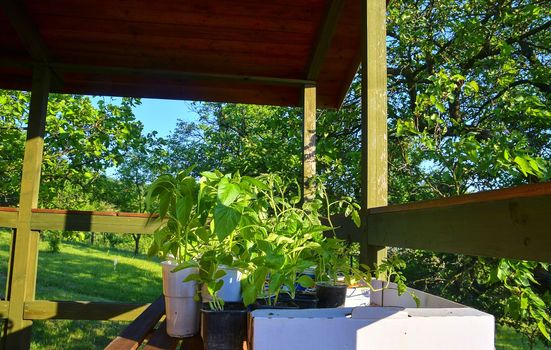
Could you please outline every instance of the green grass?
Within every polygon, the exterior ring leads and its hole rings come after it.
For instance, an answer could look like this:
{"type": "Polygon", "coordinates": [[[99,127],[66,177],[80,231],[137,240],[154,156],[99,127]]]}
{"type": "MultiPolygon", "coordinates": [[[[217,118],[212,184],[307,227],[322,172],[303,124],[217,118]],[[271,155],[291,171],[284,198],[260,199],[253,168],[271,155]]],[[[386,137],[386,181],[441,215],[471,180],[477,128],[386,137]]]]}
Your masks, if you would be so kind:
{"type": "MultiPolygon", "coordinates": [[[[40,247],[36,299],[53,300],[109,301],[132,302],[151,302],[161,293],[161,270],[157,261],[152,261],[143,256],[134,257],[131,252],[111,249],[77,243],[61,243],[61,253],[49,253],[46,242],[41,242],[40,247]]],[[[52,320],[54,321],[36,321],[33,326],[32,350],[76,350],[103,349],[125,326],[125,322],[52,320]]],[[[498,326],[496,337],[496,350],[529,349],[527,341],[512,329],[498,326]]],[[[5,286],[10,239],[11,234],[0,230],[0,285],[5,286]]],[[[534,349],[538,350],[549,349],[539,343],[534,349]]]]}
{"type": "MultiPolygon", "coordinates": [[[[131,252],[116,250],[76,243],[61,243],[61,253],[49,253],[46,242],[41,242],[40,247],[36,299],[51,300],[144,302],[151,302],[162,293],[161,270],[157,261],[150,260],[143,256],[134,257],[131,252]]],[[[102,349],[123,329],[126,322],[52,320],[54,321],[34,321],[31,349],[38,350],[66,350],[102,349]]],[[[0,231],[0,285],[5,286],[11,233],[0,231]]]]}

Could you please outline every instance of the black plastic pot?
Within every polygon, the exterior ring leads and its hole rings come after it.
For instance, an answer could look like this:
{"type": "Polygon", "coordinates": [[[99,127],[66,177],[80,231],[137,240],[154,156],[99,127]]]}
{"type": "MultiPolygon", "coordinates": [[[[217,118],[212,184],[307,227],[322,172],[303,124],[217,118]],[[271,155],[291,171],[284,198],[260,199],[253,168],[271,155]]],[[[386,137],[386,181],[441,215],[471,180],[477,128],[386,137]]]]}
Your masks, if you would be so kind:
{"type": "Polygon", "coordinates": [[[256,303],[249,306],[250,311],[258,309],[297,309],[300,307],[289,298],[285,298],[285,294],[280,294],[277,303],[273,304],[274,296],[269,304],[267,299],[257,299],[256,303]]]}
{"type": "Polygon", "coordinates": [[[318,308],[333,308],[337,307],[344,306],[346,298],[347,286],[345,285],[316,285],[316,291],[318,299],[318,308]]]}
{"type": "Polygon", "coordinates": [[[316,308],[318,307],[318,298],[315,293],[303,292],[299,292],[297,291],[293,300],[289,294],[281,294],[279,298],[280,301],[286,301],[284,302],[290,301],[297,305],[299,309],[316,308]]]}
{"type": "Polygon", "coordinates": [[[204,306],[201,312],[201,334],[203,341],[205,350],[239,350],[243,349],[243,341],[246,340],[247,332],[247,310],[239,303],[226,303],[223,311],[214,311],[204,306]]]}

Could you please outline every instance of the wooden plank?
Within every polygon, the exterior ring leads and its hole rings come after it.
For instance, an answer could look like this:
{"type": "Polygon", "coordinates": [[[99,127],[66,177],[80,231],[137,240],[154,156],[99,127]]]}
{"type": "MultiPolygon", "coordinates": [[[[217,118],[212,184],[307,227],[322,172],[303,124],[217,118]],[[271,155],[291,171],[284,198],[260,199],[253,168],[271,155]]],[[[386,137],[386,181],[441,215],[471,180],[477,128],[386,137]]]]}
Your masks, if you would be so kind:
{"type": "Polygon", "coordinates": [[[344,0],[331,0],[326,12],[324,20],[318,34],[318,37],[312,53],[307,67],[306,78],[310,80],[317,80],[319,76],[322,66],[325,61],[326,55],[330,47],[331,41],[335,32],[339,18],[345,2],[344,0]]]}
{"type": "Polygon", "coordinates": [[[43,67],[36,67],[33,74],[33,81],[29,113],[29,118],[23,165],[17,228],[12,238],[12,256],[10,256],[10,276],[8,276],[8,293],[7,298],[10,302],[10,306],[8,316],[12,323],[12,327],[6,327],[6,338],[5,347],[10,350],[29,349],[30,345],[31,328],[32,322],[23,318],[24,302],[34,299],[35,293],[38,253],[39,232],[31,229],[31,209],[37,207],[43,150],[45,125],[50,78],[50,71],[43,67]]]}
{"type": "Polygon", "coordinates": [[[362,229],[357,227],[354,223],[350,217],[346,217],[341,214],[337,215],[334,215],[330,218],[335,228],[335,233],[338,238],[343,239],[349,242],[361,242],[362,236],[362,229]]]}
{"type": "Polygon", "coordinates": [[[0,208],[0,227],[11,228],[16,228],[17,224],[18,217],[18,213],[17,208],[0,208]]]}
{"type": "Polygon", "coordinates": [[[154,302],[128,326],[104,349],[107,350],[135,350],[143,342],[146,337],[158,322],[165,312],[164,296],[161,296],[154,302]]]}
{"type": "Polygon", "coordinates": [[[368,216],[369,235],[368,240],[369,244],[429,250],[452,253],[551,262],[551,193],[516,198],[494,199],[488,195],[486,200],[479,195],[471,195],[473,200],[463,196],[463,202],[452,199],[429,203],[420,203],[417,207],[413,204],[403,207],[399,210],[376,208],[368,216]]]}
{"type": "Polygon", "coordinates": [[[543,183],[527,184],[509,188],[485,191],[457,196],[432,200],[421,201],[403,204],[379,207],[369,209],[369,214],[385,213],[401,211],[425,209],[429,209],[439,207],[447,207],[453,205],[457,205],[493,201],[531,197],[538,196],[551,195],[551,182],[545,182],[543,183]]]}
{"type": "Polygon", "coordinates": [[[52,63],[51,66],[55,69],[61,72],[78,72],[83,73],[106,74],[161,78],[189,79],[194,80],[232,81],[237,82],[252,83],[266,85],[276,85],[299,86],[307,84],[313,84],[313,81],[309,80],[280,78],[276,77],[252,76],[247,76],[224,74],[216,74],[188,72],[164,70],[143,69],[120,67],[93,66],[57,63],[52,63]]]}
{"type": "Polygon", "coordinates": [[[386,248],[382,246],[376,246],[369,243],[370,229],[366,221],[368,207],[369,208],[387,205],[388,170],[387,159],[387,110],[386,43],[386,0],[361,0],[361,25],[362,83],[361,87],[362,95],[362,123],[361,182],[361,204],[363,212],[362,223],[364,230],[364,236],[361,243],[360,262],[370,265],[381,262],[386,256],[386,248]]]}
{"type": "Polygon", "coordinates": [[[119,37],[130,36],[136,38],[153,36],[157,37],[187,39],[214,39],[228,41],[245,41],[250,43],[265,42],[310,46],[313,34],[279,32],[259,29],[255,30],[225,27],[223,31],[219,28],[201,25],[180,24],[119,21],[121,20],[78,18],[71,16],[41,14],[36,23],[40,27],[44,28],[42,33],[46,37],[53,36],[76,35],[88,37],[107,36],[115,36],[119,37]],[[85,31],[78,30],[85,27],[85,31]]]}
{"type": "Polygon", "coordinates": [[[31,226],[34,230],[52,230],[75,231],[122,233],[128,234],[132,233],[143,234],[152,234],[161,223],[157,221],[151,223],[147,215],[125,215],[125,216],[109,215],[87,212],[71,211],[49,212],[39,212],[35,211],[32,213],[31,226]]]}
{"type": "Polygon", "coordinates": [[[315,195],[315,188],[313,183],[312,183],[316,174],[316,97],[316,87],[313,85],[305,85],[303,91],[304,108],[303,127],[303,196],[304,200],[312,200],[315,195]]]}
{"type": "MultiPolygon", "coordinates": [[[[235,2],[227,4],[226,9],[219,9],[225,12],[215,16],[207,9],[200,11],[191,11],[185,7],[186,2],[157,2],[145,1],[138,4],[130,1],[125,4],[105,2],[101,5],[95,2],[81,1],[77,2],[65,0],[56,2],[55,4],[37,1],[29,3],[29,8],[31,13],[69,16],[75,18],[87,18],[92,19],[97,18],[135,23],[145,22],[162,24],[189,25],[218,28],[221,32],[226,28],[237,29],[274,31],[287,33],[314,34],[317,22],[313,14],[318,13],[322,17],[324,1],[309,5],[310,11],[306,11],[305,19],[295,18],[287,18],[279,16],[272,12],[272,16],[267,16],[271,8],[262,5],[265,9],[262,14],[260,7],[248,12],[241,6],[236,6],[235,2]],[[172,8],[158,8],[164,5],[172,8]],[[229,15],[232,11],[236,11],[229,15]]],[[[296,17],[297,10],[288,4],[280,7],[288,14],[296,17]]],[[[198,6],[208,7],[208,4],[202,3],[198,6]]],[[[196,2],[187,2],[191,4],[196,2]]]]}
{"type": "Polygon", "coordinates": [[[133,321],[148,308],[150,304],[127,303],[105,302],[77,301],[58,301],[39,300],[35,301],[26,301],[24,307],[24,319],[29,320],[66,319],[73,320],[100,320],[123,321],[133,321]]]}
{"type": "Polygon", "coordinates": [[[3,319],[7,319],[8,317],[9,305],[9,301],[3,300],[1,301],[0,302],[0,318],[3,319]]]}
{"type": "Polygon", "coordinates": [[[187,338],[182,339],[180,350],[203,350],[204,348],[203,342],[201,336],[199,335],[195,335],[195,336],[187,338]]]}
{"type": "Polygon", "coordinates": [[[163,321],[147,341],[147,345],[142,350],[174,350],[177,346],[180,339],[171,337],[167,334],[166,327],[166,321],[163,321]]]}
{"type": "Polygon", "coordinates": [[[21,1],[9,0],[0,0],[0,6],[5,12],[9,20],[19,36],[24,46],[31,56],[35,61],[44,62],[48,61],[48,56],[46,47],[40,36],[39,32],[28,16],[21,1]]]}

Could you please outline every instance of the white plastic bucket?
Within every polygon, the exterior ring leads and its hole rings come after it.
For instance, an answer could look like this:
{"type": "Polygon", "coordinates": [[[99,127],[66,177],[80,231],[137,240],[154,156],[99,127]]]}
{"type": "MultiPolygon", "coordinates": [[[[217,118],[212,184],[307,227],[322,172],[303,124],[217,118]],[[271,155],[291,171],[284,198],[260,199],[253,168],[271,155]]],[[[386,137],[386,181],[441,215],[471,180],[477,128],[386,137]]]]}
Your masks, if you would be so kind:
{"type": "Polygon", "coordinates": [[[167,334],[173,337],[190,337],[198,333],[199,329],[199,304],[194,298],[197,286],[196,281],[182,282],[187,276],[198,272],[197,268],[189,268],[174,272],[170,272],[178,265],[174,262],[170,261],[161,262],[163,273],[163,293],[165,297],[166,316],[167,334]]]}
{"type": "MultiPolygon", "coordinates": [[[[226,268],[223,266],[219,267],[227,273],[221,279],[224,283],[222,287],[218,292],[218,296],[225,302],[238,302],[242,301],[240,279],[241,281],[242,274],[239,270],[232,268],[226,268]]],[[[205,285],[201,291],[203,301],[206,302],[210,301],[212,299],[205,285]]]]}

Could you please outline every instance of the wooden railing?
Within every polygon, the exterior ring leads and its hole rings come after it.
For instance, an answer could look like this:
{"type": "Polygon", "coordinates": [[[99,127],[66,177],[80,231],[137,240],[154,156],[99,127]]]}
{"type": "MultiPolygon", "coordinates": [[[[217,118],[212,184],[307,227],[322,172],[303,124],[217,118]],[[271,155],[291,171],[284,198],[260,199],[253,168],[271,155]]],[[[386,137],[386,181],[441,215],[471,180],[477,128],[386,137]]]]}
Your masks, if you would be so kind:
{"type": "MultiPolygon", "coordinates": [[[[450,198],[369,209],[367,219],[368,243],[374,245],[412,248],[482,256],[501,257],[551,262],[551,186],[551,182],[508,189],[484,192],[450,198]]],[[[31,230],[52,230],[105,232],[125,234],[136,233],[151,234],[159,223],[148,224],[148,214],[34,209],[31,216],[31,230]]],[[[111,320],[132,320],[150,304],[138,304],[82,301],[58,301],[36,300],[24,302],[24,319],[31,320],[60,319],[111,320]]],[[[331,219],[338,228],[337,232],[340,237],[353,241],[360,241],[363,233],[347,218],[336,216],[331,219]]],[[[16,228],[18,213],[17,208],[0,208],[0,227],[16,228]]],[[[0,315],[5,316],[9,307],[9,301],[0,301],[0,315]]]]}
{"type": "Polygon", "coordinates": [[[551,182],[547,183],[534,184],[429,201],[375,208],[368,210],[367,225],[369,230],[368,244],[410,248],[471,255],[551,262],[551,182]]]}

